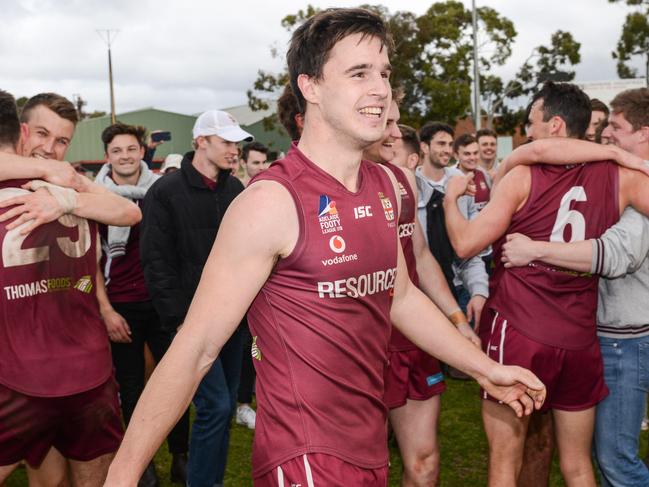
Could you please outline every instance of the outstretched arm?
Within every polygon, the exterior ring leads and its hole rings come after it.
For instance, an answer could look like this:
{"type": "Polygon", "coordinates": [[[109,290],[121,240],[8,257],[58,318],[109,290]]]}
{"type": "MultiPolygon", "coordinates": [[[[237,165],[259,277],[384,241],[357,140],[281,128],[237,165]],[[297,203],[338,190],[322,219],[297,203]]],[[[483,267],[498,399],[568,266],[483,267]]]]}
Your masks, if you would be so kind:
{"type": "Polygon", "coordinates": [[[628,168],[641,171],[649,176],[649,167],[643,159],[620,148],[613,145],[603,145],[583,140],[559,137],[553,137],[534,141],[520,146],[500,163],[494,184],[498,183],[510,170],[519,165],[530,165],[540,163],[555,164],[559,165],[583,163],[606,160],[612,160],[619,164],[628,168]]]}
{"type": "Polygon", "coordinates": [[[185,321],[168,351],[155,370],[138,403],[121,446],[109,470],[106,486],[135,486],[146,466],[172,427],[184,412],[201,380],[217,357],[223,345],[236,328],[256,295],[270,274],[277,258],[288,255],[297,241],[299,227],[295,207],[289,193],[277,183],[262,181],[251,186],[234,201],[226,213],[185,321]],[[259,217],[260,207],[271,216],[259,217]]]}
{"type": "Polygon", "coordinates": [[[493,192],[490,201],[475,219],[469,221],[465,219],[458,208],[457,199],[466,192],[471,180],[471,176],[457,176],[452,178],[447,185],[444,206],[447,231],[453,247],[459,257],[465,259],[477,254],[505,233],[515,212],[522,207],[528,196],[531,182],[529,168],[525,167],[517,167],[504,178],[499,188],[493,192]]]}
{"type": "MultiPolygon", "coordinates": [[[[463,336],[472,341],[476,346],[480,347],[480,339],[471,328],[467,318],[462,311],[449,288],[441,268],[426,243],[418,218],[415,216],[414,228],[412,237],[413,249],[415,256],[420,288],[455,325],[463,336]]],[[[412,172],[404,169],[414,195],[414,200],[418,201],[416,181],[412,172]]]]}
{"type": "Polygon", "coordinates": [[[394,298],[391,310],[391,320],[405,335],[424,351],[476,378],[483,388],[513,409],[519,417],[532,412],[534,408],[540,408],[545,398],[545,388],[535,375],[527,370],[518,367],[504,366],[494,362],[462,336],[424,294],[412,284],[408,277],[400,245],[399,252],[394,298]]]}
{"type": "Polygon", "coordinates": [[[503,246],[502,259],[506,267],[524,266],[533,261],[540,261],[556,266],[583,272],[589,272],[611,278],[620,277],[636,271],[649,255],[649,219],[628,207],[618,223],[611,227],[600,238],[568,243],[533,241],[521,234],[507,235],[507,241],[503,246]]]}
{"type": "MultiPolygon", "coordinates": [[[[64,208],[57,199],[47,194],[36,192],[4,201],[2,207],[17,206],[4,215],[11,214],[10,218],[21,215],[16,221],[17,226],[28,220],[34,221],[29,231],[42,224],[55,220],[66,212],[104,224],[119,226],[131,226],[141,221],[141,212],[134,203],[111,192],[77,173],[68,162],[33,158],[27,158],[12,154],[0,153],[0,181],[15,179],[43,180],[52,184],[75,190],[77,194],[72,208],[64,208]]],[[[32,183],[28,183],[22,187],[33,191],[32,183]]]]}

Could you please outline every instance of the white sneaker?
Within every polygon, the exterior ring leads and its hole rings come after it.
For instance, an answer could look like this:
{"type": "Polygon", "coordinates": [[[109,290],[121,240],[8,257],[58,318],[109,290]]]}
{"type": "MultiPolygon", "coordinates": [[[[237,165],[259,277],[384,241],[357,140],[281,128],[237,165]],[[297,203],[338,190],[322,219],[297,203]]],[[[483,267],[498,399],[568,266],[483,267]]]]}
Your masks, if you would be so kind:
{"type": "Polygon", "coordinates": [[[649,419],[646,417],[642,419],[641,428],[642,431],[646,431],[649,430],[649,419]]]}
{"type": "Polygon", "coordinates": [[[235,422],[240,425],[244,425],[250,429],[255,429],[256,417],[256,413],[254,409],[247,405],[242,405],[237,407],[235,422]]]}

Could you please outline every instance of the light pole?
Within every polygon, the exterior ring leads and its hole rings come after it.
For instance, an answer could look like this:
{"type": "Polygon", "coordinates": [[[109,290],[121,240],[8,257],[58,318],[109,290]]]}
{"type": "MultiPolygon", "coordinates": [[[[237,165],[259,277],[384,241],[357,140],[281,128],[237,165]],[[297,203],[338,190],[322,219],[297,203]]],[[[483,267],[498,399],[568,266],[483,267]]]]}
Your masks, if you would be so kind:
{"type": "Polygon", "coordinates": [[[474,71],[474,123],[476,131],[481,129],[481,125],[480,89],[479,59],[478,56],[478,33],[477,12],[475,2],[475,0],[472,0],[472,13],[473,35],[473,49],[474,71]]]}
{"type": "Polygon", "coordinates": [[[100,36],[106,43],[108,48],[108,58],[109,80],[110,94],[111,116],[111,123],[114,124],[116,123],[115,105],[114,94],[113,79],[112,68],[111,45],[114,40],[119,32],[118,30],[104,29],[106,30],[97,30],[97,32],[100,36]]]}

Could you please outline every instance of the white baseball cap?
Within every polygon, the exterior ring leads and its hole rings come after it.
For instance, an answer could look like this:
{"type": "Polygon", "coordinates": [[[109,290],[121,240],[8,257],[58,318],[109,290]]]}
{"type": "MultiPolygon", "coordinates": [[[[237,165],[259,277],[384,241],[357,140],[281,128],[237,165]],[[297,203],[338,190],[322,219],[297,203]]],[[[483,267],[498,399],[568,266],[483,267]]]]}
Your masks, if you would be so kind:
{"type": "Polygon", "coordinates": [[[160,169],[160,172],[164,173],[167,169],[172,168],[180,169],[183,156],[179,154],[168,154],[165,158],[163,163],[160,169]]]}
{"type": "Polygon", "coordinates": [[[255,139],[251,134],[241,129],[235,118],[227,112],[218,110],[210,110],[201,114],[197,119],[193,128],[193,138],[195,139],[200,136],[205,136],[216,135],[229,142],[251,141],[255,139]]]}

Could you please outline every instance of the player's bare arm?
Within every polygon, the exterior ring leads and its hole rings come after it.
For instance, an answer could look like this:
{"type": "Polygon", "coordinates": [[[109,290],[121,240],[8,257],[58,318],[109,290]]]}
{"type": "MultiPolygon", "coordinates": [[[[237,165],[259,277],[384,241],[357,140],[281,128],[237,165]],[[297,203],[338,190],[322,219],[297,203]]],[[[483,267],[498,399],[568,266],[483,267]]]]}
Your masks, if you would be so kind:
{"type": "Polygon", "coordinates": [[[560,165],[591,162],[595,161],[612,160],[622,166],[639,171],[649,175],[649,167],[642,158],[613,145],[603,145],[573,138],[553,137],[552,138],[540,139],[519,147],[503,160],[498,169],[498,173],[494,181],[494,185],[498,183],[507,172],[519,165],[530,165],[541,163],[560,165]]]}
{"type": "Polygon", "coordinates": [[[471,181],[471,176],[456,176],[449,181],[444,200],[446,226],[452,246],[459,257],[465,259],[477,254],[504,234],[508,227],[515,212],[522,208],[527,199],[529,193],[531,181],[530,170],[525,166],[519,166],[506,175],[497,189],[493,191],[490,201],[475,219],[469,221],[464,218],[459,209],[457,199],[466,193],[471,181]]]}
{"type": "Polygon", "coordinates": [[[593,245],[593,240],[580,241],[567,243],[557,242],[535,241],[524,235],[516,233],[507,235],[505,244],[502,249],[502,261],[506,268],[525,266],[534,261],[541,261],[551,265],[583,272],[590,272],[592,267],[593,245]]]}
{"type": "MultiPolygon", "coordinates": [[[[567,243],[534,241],[521,234],[507,235],[507,242],[503,247],[502,261],[506,267],[524,266],[533,261],[542,261],[549,264],[583,272],[590,272],[593,267],[592,261],[595,242],[591,240],[567,243]]],[[[619,171],[620,181],[619,204],[621,213],[629,205],[634,207],[637,211],[646,215],[649,210],[649,179],[641,175],[636,171],[621,167],[619,171]]]]}
{"type": "Polygon", "coordinates": [[[98,265],[96,280],[96,295],[99,306],[100,315],[106,326],[109,338],[112,342],[119,343],[132,343],[130,327],[124,317],[115,311],[111,304],[107,294],[104,277],[100,267],[98,265]]]}
{"type": "Polygon", "coordinates": [[[4,201],[1,207],[17,206],[2,216],[1,222],[19,215],[21,216],[13,223],[15,227],[30,219],[33,223],[22,232],[28,232],[40,225],[55,220],[65,213],[69,213],[105,224],[119,226],[131,226],[141,221],[141,212],[134,203],[109,191],[77,173],[68,162],[61,161],[22,157],[17,155],[2,153],[0,157],[0,181],[15,179],[43,180],[56,185],[72,189],[76,191],[73,207],[69,208],[62,206],[59,200],[46,191],[34,191],[35,187],[30,182],[22,187],[34,192],[4,201]]]}
{"type": "MultiPolygon", "coordinates": [[[[415,218],[414,229],[412,237],[413,249],[415,255],[420,288],[454,324],[463,336],[480,348],[480,339],[471,328],[467,318],[461,310],[447,284],[441,269],[426,243],[418,218],[415,218]]],[[[418,200],[416,180],[413,173],[408,170],[403,170],[407,177],[416,202],[418,200]]]]}
{"type": "Polygon", "coordinates": [[[277,260],[290,254],[297,241],[299,230],[297,213],[290,195],[278,182],[260,181],[249,187],[232,204],[225,215],[212,250],[204,269],[201,280],[183,325],[165,356],[155,370],[138,403],[121,446],[109,470],[106,486],[136,486],[141,474],[174,424],[181,416],[188,405],[200,381],[210,368],[224,344],[237,327],[252,301],[270,274],[277,260]]]}
{"type": "Polygon", "coordinates": [[[631,206],[637,211],[645,216],[649,216],[649,177],[646,177],[638,172],[623,167],[619,167],[619,199],[620,213],[621,215],[627,206],[631,206]]]}
{"type": "Polygon", "coordinates": [[[491,360],[460,334],[442,313],[409,279],[400,245],[394,298],[391,310],[391,320],[394,325],[421,349],[428,353],[474,377],[484,389],[511,407],[518,416],[529,415],[533,410],[541,407],[545,397],[545,388],[535,375],[525,369],[518,367],[503,366],[491,360]]]}

